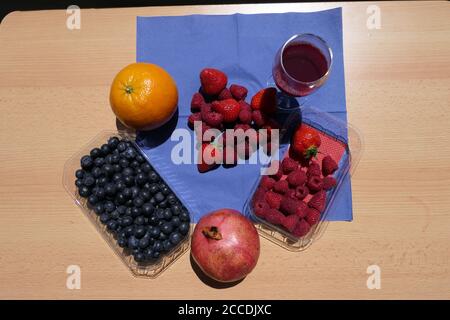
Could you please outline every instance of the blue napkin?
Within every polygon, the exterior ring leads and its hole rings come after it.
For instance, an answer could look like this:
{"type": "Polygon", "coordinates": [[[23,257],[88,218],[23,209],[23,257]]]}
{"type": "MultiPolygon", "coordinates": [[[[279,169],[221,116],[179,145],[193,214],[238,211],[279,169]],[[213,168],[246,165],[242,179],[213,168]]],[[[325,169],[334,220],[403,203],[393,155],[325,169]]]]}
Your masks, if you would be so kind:
{"type": "MultiPolygon", "coordinates": [[[[192,212],[195,221],[211,210],[227,207],[242,211],[260,173],[259,165],[243,164],[233,168],[221,168],[202,174],[198,173],[195,163],[176,165],[171,160],[171,153],[178,140],[172,142],[170,135],[174,128],[187,128],[187,118],[190,113],[190,101],[193,94],[200,87],[198,73],[205,67],[219,68],[228,75],[229,83],[242,84],[249,89],[249,97],[265,86],[270,75],[274,56],[279,47],[292,35],[300,33],[314,33],[325,39],[332,49],[334,55],[333,67],[328,81],[317,91],[308,97],[308,103],[341,119],[346,121],[345,89],[343,59],[342,30],[342,18],[341,7],[320,12],[246,15],[242,14],[226,15],[197,15],[170,17],[137,17],[137,62],[152,62],[163,67],[175,78],[179,91],[179,103],[178,114],[164,127],[153,132],[140,134],[137,141],[150,160],[152,164],[192,212]]],[[[352,200],[350,179],[347,175],[336,197],[327,219],[331,220],[352,221],[352,200]]],[[[191,142],[192,160],[196,157],[194,137],[191,142]]]]}

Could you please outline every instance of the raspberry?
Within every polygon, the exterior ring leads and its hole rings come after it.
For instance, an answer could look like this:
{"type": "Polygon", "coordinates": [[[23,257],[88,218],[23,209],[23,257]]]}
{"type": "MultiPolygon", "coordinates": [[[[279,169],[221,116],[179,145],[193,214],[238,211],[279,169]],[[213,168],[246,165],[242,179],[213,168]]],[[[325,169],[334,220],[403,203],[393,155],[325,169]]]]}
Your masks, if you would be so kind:
{"type": "Polygon", "coordinates": [[[288,157],[282,160],[282,169],[284,174],[288,174],[293,171],[295,171],[298,167],[298,162],[293,159],[288,157]]]}
{"type": "Polygon", "coordinates": [[[324,178],[322,182],[323,182],[323,189],[325,190],[329,190],[336,186],[337,183],[335,178],[331,176],[328,176],[324,178]]]}
{"type": "Polygon", "coordinates": [[[204,113],[203,120],[210,126],[216,128],[220,127],[223,121],[223,117],[220,113],[214,112],[204,113]]]}
{"type": "Polygon", "coordinates": [[[234,126],[234,130],[242,129],[244,132],[252,128],[251,127],[250,125],[241,123],[242,124],[237,124],[234,126]]]}
{"type": "Polygon", "coordinates": [[[195,93],[192,98],[191,103],[191,110],[192,112],[196,112],[200,111],[201,106],[204,102],[205,103],[203,96],[199,93],[195,93]]]}
{"type": "Polygon", "coordinates": [[[302,237],[306,235],[307,235],[310,230],[310,225],[303,219],[299,221],[299,222],[294,229],[292,233],[294,236],[298,237],[302,237]]]}
{"type": "Polygon", "coordinates": [[[262,189],[264,188],[259,187],[255,192],[252,199],[253,203],[255,203],[259,201],[265,201],[265,196],[266,190],[262,189]]]}
{"type": "Polygon", "coordinates": [[[228,168],[232,167],[236,165],[238,160],[236,149],[233,147],[225,146],[223,149],[223,163],[224,167],[228,168]],[[228,151],[231,155],[229,160],[228,158],[228,151]]]}
{"type": "Polygon", "coordinates": [[[219,93],[218,98],[218,100],[223,100],[233,98],[233,97],[230,91],[226,88],[225,88],[219,93]]]}
{"type": "Polygon", "coordinates": [[[290,189],[286,191],[284,195],[287,197],[294,199],[296,199],[295,192],[295,190],[294,189],[290,189]]]}
{"type": "Polygon", "coordinates": [[[246,98],[248,91],[245,87],[238,85],[236,85],[234,84],[230,86],[230,91],[233,97],[237,100],[243,100],[246,98]]]}
{"type": "Polygon", "coordinates": [[[254,211],[255,215],[261,218],[264,218],[267,211],[270,208],[268,204],[264,201],[256,201],[254,204],[254,211]]]}
{"type": "Polygon", "coordinates": [[[282,200],[282,196],[281,195],[271,191],[267,191],[265,195],[265,199],[268,204],[271,208],[278,209],[280,208],[280,204],[282,200]]]}
{"type": "Polygon", "coordinates": [[[249,159],[254,152],[255,152],[254,145],[255,144],[250,144],[249,142],[245,141],[246,142],[239,143],[236,147],[237,154],[240,159],[245,159],[245,160],[249,159]]]}
{"type": "Polygon", "coordinates": [[[246,110],[241,110],[239,114],[239,118],[240,122],[246,124],[250,124],[252,120],[252,113],[250,111],[246,110]]]}
{"type": "Polygon", "coordinates": [[[201,128],[201,132],[196,131],[197,136],[197,140],[200,142],[204,141],[205,142],[211,142],[213,139],[213,137],[211,137],[210,141],[203,140],[204,136],[204,134],[207,130],[212,129],[210,126],[203,122],[201,128]]]}
{"type": "Polygon", "coordinates": [[[290,215],[286,217],[285,217],[282,224],[284,228],[288,230],[289,232],[293,232],[293,231],[298,223],[299,221],[299,217],[296,215],[290,215]]]}
{"type": "Polygon", "coordinates": [[[308,209],[306,212],[306,217],[305,219],[308,223],[311,226],[315,225],[320,219],[321,213],[317,210],[313,208],[308,208],[308,209]]]}
{"type": "Polygon", "coordinates": [[[289,174],[287,177],[287,181],[288,181],[290,185],[294,187],[302,185],[305,183],[307,177],[306,176],[305,172],[300,169],[297,169],[289,174]]]}
{"type": "Polygon", "coordinates": [[[314,208],[320,212],[323,212],[324,208],[325,210],[326,199],[326,195],[325,191],[322,190],[317,193],[309,200],[308,205],[309,207],[314,208]]]}
{"type": "Polygon", "coordinates": [[[295,214],[299,205],[299,200],[291,198],[284,196],[282,199],[280,206],[280,210],[287,215],[295,214]]]}
{"type": "Polygon", "coordinates": [[[191,114],[188,118],[188,125],[190,129],[194,130],[194,122],[198,121],[202,121],[201,113],[199,112],[191,114]]]}
{"type": "Polygon", "coordinates": [[[203,103],[201,106],[200,110],[203,122],[204,120],[205,122],[205,118],[206,114],[210,113],[211,111],[211,104],[207,103],[203,103]]]}
{"type": "Polygon", "coordinates": [[[304,218],[307,214],[307,210],[309,209],[306,203],[302,201],[301,201],[297,204],[299,205],[295,213],[299,218],[304,218]]]}
{"type": "Polygon", "coordinates": [[[318,176],[314,175],[309,177],[306,185],[308,188],[311,194],[313,194],[321,190],[323,186],[323,184],[322,179],[318,176]]]}
{"type": "Polygon", "coordinates": [[[264,126],[264,125],[266,122],[265,116],[262,114],[260,110],[254,110],[252,113],[252,118],[255,123],[256,126],[260,127],[264,126]]]}
{"type": "Polygon", "coordinates": [[[334,160],[328,155],[329,156],[325,156],[322,161],[322,170],[323,176],[327,176],[334,173],[338,168],[338,166],[334,160]]]}
{"type": "Polygon", "coordinates": [[[276,181],[272,178],[268,176],[264,176],[261,178],[260,187],[266,190],[271,190],[274,185],[276,181]]]}
{"type": "Polygon", "coordinates": [[[252,112],[252,108],[251,107],[248,103],[243,100],[241,100],[238,102],[241,108],[241,110],[245,110],[250,112],[250,113],[252,112]]]}
{"type": "Polygon", "coordinates": [[[309,194],[309,190],[306,186],[302,185],[301,186],[297,186],[295,189],[295,197],[300,200],[302,200],[309,194]]]}
{"type": "Polygon", "coordinates": [[[289,190],[289,185],[287,181],[285,180],[280,180],[276,182],[273,187],[274,191],[278,193],[283,194],[289,190]]]}
{"type": "Polygon", "coordinates": [[[311,162],[307,171],[307,177],[316,176],[320,176],[321,174],[320,165],[315,161],[311,161],[311,162]]]}
{"type": "Polygon", "coordinates": [[[265,219],[270,223],[277,225],[281,225],[283,222],[285,218],[285,217],[279,210],[275,209],[268,209],[265,214],[265,219]]]}
{"type": "Polygon", "coordinates": [[[209,95],[216,95],[220,93],[226,86],[228,80],[226,74],[221,71],[216,69],[210,68],[205,68],[200,73],[200,79],[203,91],[209,95]]]}

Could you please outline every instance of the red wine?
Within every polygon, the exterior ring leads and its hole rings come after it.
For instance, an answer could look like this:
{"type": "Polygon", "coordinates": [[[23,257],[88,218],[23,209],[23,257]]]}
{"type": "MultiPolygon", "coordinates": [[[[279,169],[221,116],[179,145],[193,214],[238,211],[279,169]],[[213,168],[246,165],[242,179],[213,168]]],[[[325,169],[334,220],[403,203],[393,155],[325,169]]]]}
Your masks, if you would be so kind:
{"type": "Polygon", "coordinates": [[[314,83],[322,78],[327,73],[329,66],[327,59],[318,48],[308,43],[292,43],[285,47],[281,55],[282,56],[274,66],[273,75],[276,83],[279,88],[289,94],[296,96],[304,96],[311,93],[322,84],[325,79],[322,82],[314,83]],[[281,63],[283,63],[284,71],[281,63]]]}

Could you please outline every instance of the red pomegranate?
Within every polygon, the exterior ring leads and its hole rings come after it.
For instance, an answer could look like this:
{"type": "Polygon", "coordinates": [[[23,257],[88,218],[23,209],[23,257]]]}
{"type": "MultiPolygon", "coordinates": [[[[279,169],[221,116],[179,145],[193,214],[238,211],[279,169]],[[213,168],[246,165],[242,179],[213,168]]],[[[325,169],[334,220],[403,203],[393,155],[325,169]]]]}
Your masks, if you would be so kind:
{"type": "Polygon", "coordinates": [[[233,282],[242,279],[253,270],[258,260],[260,251],[260,245],[258,233],[252,222],[245,217],[238,211],[231,209],[220,209],[203,216],[197,224],[192,235],[191,253],[194,260],[206,275],[220,282],[233,282]]]}

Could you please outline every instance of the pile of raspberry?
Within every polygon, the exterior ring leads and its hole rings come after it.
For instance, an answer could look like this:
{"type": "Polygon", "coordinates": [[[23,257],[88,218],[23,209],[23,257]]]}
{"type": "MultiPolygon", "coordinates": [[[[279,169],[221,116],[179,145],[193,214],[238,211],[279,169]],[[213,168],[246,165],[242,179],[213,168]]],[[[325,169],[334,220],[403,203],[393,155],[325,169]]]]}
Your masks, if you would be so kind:
{"type": "Polygon", "coordinates": [[[288,156],[283,159],[276,174],[263,177],[252,199],[253,211],[257,217],[265,220],[270,223],[281,227],[297,238],[304,236],[310,231],[311,227],[318,223],[326,206],[327,191],[336,186],[336,180],[332,175],[338,168],[336,162],[328,155],[323,158],[321,164],[315,160],[308,161],[308,162],[295,160],[293,157],[288,156]]]}
{"type": "MultiPolygon", "coordinates": [[[[219,70],[211,68],[205,68],[200,73],[200,78],[201,86],[198,92],[193,95],[191,102],[191,114],[188,119],[188,127],[194,130],[194,122],[201,121],[202,125],[202,132],[197,132],[197,136],[202,144],[208,144],[214,141],[214,136],[209,140],[203,137],[203,133],[207,130],[213,128],[223,132],[227,129],[242,129],[244,132],[250,128],[257,129],[268,129],[267,141],[269,142],[264,151],[270,150],[270,129],[279,128],[272,116],[276,111],[276,88],[267,88],[263,89],[253,96],[250,104],[245,101],[247,97],[248,91],[246,87],[236,84],[232,84],[227,88],[228,80],[227,75],[219,70]]],[[[236,146],[237,142],[234,141],[235,158],[247,159],[257,150],[257,146],[251,144],[247,141],[243,141],[241,146],[236,146]]]]}

